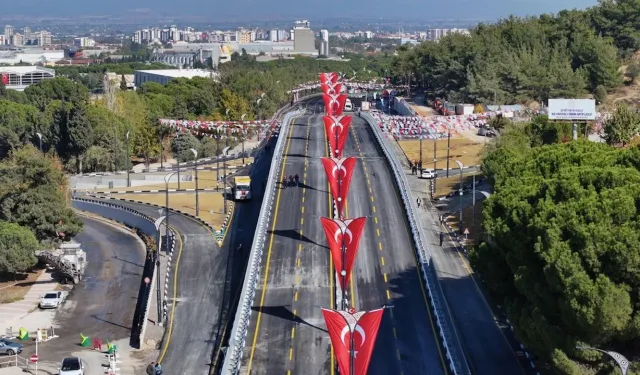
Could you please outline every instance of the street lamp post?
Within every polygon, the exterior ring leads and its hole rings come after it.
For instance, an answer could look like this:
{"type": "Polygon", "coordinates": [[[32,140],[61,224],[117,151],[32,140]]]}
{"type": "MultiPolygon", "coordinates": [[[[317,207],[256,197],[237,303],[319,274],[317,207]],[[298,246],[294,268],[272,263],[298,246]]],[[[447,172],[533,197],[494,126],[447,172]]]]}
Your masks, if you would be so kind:
{"type": "Polygon", "coordinates": [[[592,347],[588,347],[576,346],[576,350],[592,350],[600,352],[605,354],[611,357],[617,364],[621,371],[622,375],[627,375],[630,362],[626,357],[619,353],[611,351],[607,351],[600,349],[592,347]]]}
{"type": "MultiPolygon", "coordinates": [[[[245,161],[245,143],[246,133],[244,129],[245,128],[241,128],[242,136],[242,162],[244,165],[245,161]]],[[[245,118],[247,114],[245,113],[244,112],[241,116],[241,122],[244,123],[244,118],[245,118]]],[[[257,100],[260,101],[261,99],[257,100]]]]}
{"type": "MultiPolygon", "coordinates": [[[[167,216],[161,216],[156,220],[154,224],[157,232],[156,241],[157,248],[155,260],[156,264],[156,275],[157,297],[157,321],[159,326],[162,326],[163,317],[162,310],[163,309],[161,301],[162,301],[161,288],[159,280],[160,280],[160,255],[162,238],[160,230],[163,221],[169,217],[167,216]]],[[[165,232],[165,239],[168,247],[168,227],[165,232]]]]}
{"type": "Polygon", "coordinates": [[[197,158],[198,154],[197,150],[196,150],[192,148],[190,149],[193,154],[194,154],[195,166],[195,187],[196,207],[196,216],[199,217],[199,203],[198,182],[198,162],[197,158]]]}
{"type": "Polygon", "coordinates": [[[432,190],[433,194],[432,195],[432,200],[435,196],[436,189],[437,181],[436,183],[437,177],[437,153],[436,155],[437,149],[437,145],[438,135],[437,132],[434,138],[434,150],[433,157],[434,169],[433,167],[434,172],[432,185],[433,186],[432,190]]]}
{"type": "Polygon", "coordinates": [[[41,133],[37,132],[36,134],[39,139],[39,149],[42,154],[43,152],[42,143],[42,139],[43,137],[41,133]]]}
{"type": "Polygon", "coordinates": [[[463,232],[462,225],[462,206],[463,184],[463,163],[457,160],[453,161],[457,164],[460,170],[460,177],[459,198],[459,232],[461,233],[463,232]]]}
{"type": "MultiPolygon", "coordinates": [[[[169,184],[171,177],[177,172],[172,172],[164,176],[165,184],[165,216],[166,218],[165,220],[166,230],[168,234],[169,226],[169,184]]],[[[165,248],[166,249],[166,253],[168,253],[169,246],[167,241],[167,244],[165,248]]]]}
{"type": "MultiPolygon", "coordinates": [[[[180,189],[180,163],[179,159],[180,155],[180,151],[179,149],[175,156],[176,158],[177,169],[178,189],[180,189]]],[[[180,135],[177,131],[176,133],[176,137],[177,139],[180,135]]],[[[178,144],[179,146],[179,143],[178,144]]]]}
{"type": "Polygon", "coordinates": [[[447,150],[446,169],[446,176],[448,179],[449,175],[449,164],[450,150],[451,130],[451,126],[448,126],[447,146],[447,150]]]}
{"type": "Polygon", "coordinates": [[[127,155],[126,159],[127,177],[127,187],[130,187],[130,160],[129,141],[129,136],[130,132],[128,131],[127,130],[126,137],[126,141],[127,155]]]}

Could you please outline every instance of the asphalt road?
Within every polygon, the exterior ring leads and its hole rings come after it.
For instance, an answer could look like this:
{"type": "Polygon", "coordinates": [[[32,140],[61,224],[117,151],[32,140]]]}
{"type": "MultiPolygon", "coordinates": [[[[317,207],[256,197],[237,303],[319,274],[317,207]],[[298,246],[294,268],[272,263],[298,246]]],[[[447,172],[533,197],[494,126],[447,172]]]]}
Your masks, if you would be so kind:
{"type": "Polygon", "coordinates": [[[332,306],[331,289],[333,281],[330,270],[329,254],[319,220],[319,216],[328,216],[330,210],[326,178],[319,157],[326,156],[326,142],[320,115],[299,117],[286,135],[288,144],[285,150],[286,158],[282,175],[299,174],[302,184],[298,187],[280,188],[277,193],[275,210],[264,251],[261,277],[259,281],[240,374],[288,374],[323,375],[332,373],[329,339],[326,333],[320,307],[332,306]]]}
{"type": "MultiPolygon", "coordinates": [[[[175,314],[166,352],[163,356],[165,344],[161,350],[162,364],[166,374],[203,374],[208,371],[220,329],[219,320],[223,295],[226,284],[225,280],[228,252],[219,248],[208,229],[191,219],[181,215],[173,214],[169,218],[171,226],[178,231],[180,238],[176,243],[172,270],[177,270],[177,300],[169,299],[169,318],[172,314],[171,307],[175,301],[175,314]]],[[[158,208],[142,204],[118,201],[118,205],[129,207],[155,218],[162,216],[158,208]]],[[[173,296],[173,275],[171,275],[169,294],[173,296]]],[[[115,201],[105,200],[111,203],[115,201]]]]}
{"type": "Polygon", "coordinates": [[[360,159],[355,169],[347,202],[347,218],[367,216],[367,222],[360,245],[354,272],[353,288],[357,310],[368,310],[387,305],[394,306],[385,311],[368,374],[445,374],[443,353],[435,327],[435,320],[429,308],[426,292],[418,270],[412,242],[406,221],[403,207],[395,186],[391,172],[368,125],[358,117],[354,115],[349,138],[343,156],[356,156],[360,159]]]}
{"type": "MultiPolygon", "coordinates": [[[[319,216],[329,216],[330,208],[327,182],[319,158],[326,155],[327,147],[320,113],[315,115],[308,114],[296,120],[288,137],[284,175],[299,174],[302,180],[301,187],[282,189],[278,192],[276,210],[263,256],[262,277],[259,281],[240,374],[334,374],[334,364],[320,307],[333,307],[332,294],[334,279],[325,237],[319,221],[319,216]]],[[[357,165],[347,203],[347,217],[367,216],[368,220],[361,243],[350,294],[357,309],[372,309],[387,305],[395,306],[385,312],[369,372],[373,374],[445,374],[442,355],[416,267],[416,262],[398,194],[395,190],[388,167],[381,157],[369,128],[361,119],[354,118],[352,131],[344,155],[364,156],[357,165]]],[[[309,111],[322,109],[312,102],[309,111]]]]}
{"type": "MultiPolygon", "coordinates": [[[[85,228],[75,238],[86,252],[88,262],[83,281],[72,290],[67,300],[56,312],[54,323],[60,327],[56,332],[60,337],[49,343],[44,343],[39,353],[40,360],[57,362],[70,353],[80,343],[80,333],[93,338],[101,338],[104,343],[108,340],[112,341],[129,337],[145,256],[145,250],[134,234],[127,234],[113,226],[98,220],[81,217],[85,228]]],[[[24,351],[29,355],[36,348],[30,348],[24,351]]]]}

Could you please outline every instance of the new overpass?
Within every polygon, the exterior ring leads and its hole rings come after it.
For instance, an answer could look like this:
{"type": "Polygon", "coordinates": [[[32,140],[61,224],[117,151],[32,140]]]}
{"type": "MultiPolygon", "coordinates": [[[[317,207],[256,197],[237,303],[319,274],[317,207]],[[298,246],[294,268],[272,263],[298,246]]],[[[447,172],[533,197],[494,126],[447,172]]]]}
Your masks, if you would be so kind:
{"type": "MultiPolygon", "coordinates": [[[[319,221],[320,216],[331,217],[332,210],[327,181],[319,158],[328,156],[327,142],[322,120],[321,99],[313,99],[304,103],[310,111],[295,119],[286,135],[285,158],[279,178],[299,174],[301,182],[299,187],[279,187],[262,262],[261,278],[258,283],[240,374],[333,374],[335,366],[320,307],[335,307],[335,277],[324,233],[319,221]]],[[[412,241],[391,172],[368,125],[358,118],[354,117],[344,156],[356,156],[360,165],[355,170],[347,203],[348,217],[368,216],[349,292],[355,310],[365,310],[393,305],[383,320],[369,372],[373,374],[442,374],[447,372],[444,355],[428,303],[425,287],[418,270],[412,241]]]]}

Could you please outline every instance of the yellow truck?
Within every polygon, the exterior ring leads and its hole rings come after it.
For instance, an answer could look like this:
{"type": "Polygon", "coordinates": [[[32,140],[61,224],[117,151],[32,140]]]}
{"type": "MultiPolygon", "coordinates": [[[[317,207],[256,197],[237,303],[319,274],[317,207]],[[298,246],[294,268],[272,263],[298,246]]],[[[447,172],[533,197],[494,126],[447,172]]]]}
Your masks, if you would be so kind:
{"type": "Polygon", "coordinates": [[[235,176],[234,178],[233,195],[236,200],[251,200],[251,178],[248,176],[235,176]]]}

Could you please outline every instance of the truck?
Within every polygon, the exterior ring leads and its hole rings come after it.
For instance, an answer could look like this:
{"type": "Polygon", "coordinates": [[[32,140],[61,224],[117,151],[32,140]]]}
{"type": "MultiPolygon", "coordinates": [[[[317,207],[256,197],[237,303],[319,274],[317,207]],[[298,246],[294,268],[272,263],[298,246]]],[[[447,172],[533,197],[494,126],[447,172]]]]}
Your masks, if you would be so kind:
{"type": "Polygon", "coordinates": [[[345,102],[344,109],[344,111],[353,111],[353,106],[351,101],[348,97],[345,102]]]}
{"type": "Polygon", "coordinates": [[[234,182],[232,190],[233,190],[233,195],[236,200],[251,200],[251,178],[248,176],[234,176],[234,182]]]}

